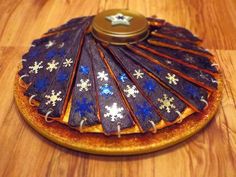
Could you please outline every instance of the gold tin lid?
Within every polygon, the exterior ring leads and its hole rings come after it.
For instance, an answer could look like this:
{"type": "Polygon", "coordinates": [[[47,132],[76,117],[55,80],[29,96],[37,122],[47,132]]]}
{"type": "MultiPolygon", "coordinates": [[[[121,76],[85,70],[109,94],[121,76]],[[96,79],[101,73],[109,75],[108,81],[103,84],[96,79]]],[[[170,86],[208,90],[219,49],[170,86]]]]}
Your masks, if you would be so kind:
{"type": "Polygon", "coordinates": [[[95,16],[92,23],[92,33],[95,38],[103,42],[108,43],[119,45],[123,45],[129,43],[135,43],[144,39],[148,36],[149,32],[148,28],[149,28],[148,22],[144,16],[136,12],[130,11],[131,10],[119,9],[113,9],[111,10],[103,11],[95,16]]]}

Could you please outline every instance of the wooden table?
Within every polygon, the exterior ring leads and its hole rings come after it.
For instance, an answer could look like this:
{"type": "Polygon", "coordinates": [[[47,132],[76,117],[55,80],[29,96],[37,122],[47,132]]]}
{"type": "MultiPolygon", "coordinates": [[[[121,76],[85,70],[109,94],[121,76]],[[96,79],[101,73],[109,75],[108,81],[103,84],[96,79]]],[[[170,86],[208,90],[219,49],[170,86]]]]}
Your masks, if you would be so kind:
{"type": "Polygon", "coordinates": [[[0,0],[0,91],[0,176],[32,177],[37,176],[62,176],[97,177],[114,176],[118,177],[133,176],[137,177],[172,176],[190,177],[197,176],[232,177],[236,175],[236,81],[236,0],[164,0],[160,1],[148,0],[117,1],[101,0],[8,0],[0,0]],[[127,8],[138,11],[147,16],[155,15],[175,24],[183,26],[191,30],[196,34],[204,39],[204,46],[210,49],[216,56],[225,79],[224,83],[223,100],[214,120],[201,132],[186,141],[168,149],[145,155],[126,157],[108,157],[91,155],[69,150],[52,143],[39,135],[24,122],[19,113],[13,99],[13,85],[14,77],[17,71],[16,67],[23,53],[27,51],[32,40],[38,37],[50,28],[64,23],[73,17],[95,14],[103,10],[112,8],[127,8]]]}

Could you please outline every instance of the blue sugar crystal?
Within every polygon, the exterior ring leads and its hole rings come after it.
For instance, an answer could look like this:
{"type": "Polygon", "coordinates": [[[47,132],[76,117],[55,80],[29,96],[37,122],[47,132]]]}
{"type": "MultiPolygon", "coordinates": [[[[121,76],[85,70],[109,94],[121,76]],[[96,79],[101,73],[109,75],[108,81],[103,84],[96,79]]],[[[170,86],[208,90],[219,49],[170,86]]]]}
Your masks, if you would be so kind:
{"type": "Polygon", "coordinates": [[[125,73],[121,73],[119,76],[119,80],[124,83],[128,78],[127,77],[125,73]]]}
{"type": "Polygon", "coordinates": [[[68,80],[69,79],[69,75],[65,72],[59,72],[56,79],[58,82],[63,82],[68,80]]]}
{"type": "Polygon", "coordinates": [[[94,104],[85,97],[83,97],[81,101],[77,101],[76,103],[76,107],[75,112],[79,112],[82,118],[83,117],[86,115],[86,113],[90,113],[92,112],[92,108],[91,108],[93,105],[94,104]]]}
{"type": "Polygon", "coordinates": [[[83,74],[84,75],[88,75],[90,70],[88,66],[85,66],[81,65],[79,69],[79,72],[83,74]]]}
{"type": "Polygon", "coordinates": [[[156,84],[153,80],[149,79],[150,80],[146,80],[144,83],[144,87],[143,88],[149,92],[153,92],[155,90],[156,86],[156,84]]]}
{"type": "Polygon", "coordinates": [[[136,109],[137,111],[135,112],[137,116],[140,116],[143,120],[144,122],[147,118],[151,118],[153,115],[154,114],[153,111],[152,107],[150,106],[145,102],[144,103],[136,105],[136,109]]]}
{"type": "Polygon", "coordinates": [[[111,95],[113,95],[113,90],[112,86],[108,85],[109,84],[105,84],[99,88],[100,91],[100,95],[106,96],[107,97],[111,95]]]}
{"type": "Polygon", "coordinates": [[[42,78],[38,79],[35,83],[34,86],[37,92],[44,92],[46,89],[49,83],[49,82],[48,78],[42,78]]]}

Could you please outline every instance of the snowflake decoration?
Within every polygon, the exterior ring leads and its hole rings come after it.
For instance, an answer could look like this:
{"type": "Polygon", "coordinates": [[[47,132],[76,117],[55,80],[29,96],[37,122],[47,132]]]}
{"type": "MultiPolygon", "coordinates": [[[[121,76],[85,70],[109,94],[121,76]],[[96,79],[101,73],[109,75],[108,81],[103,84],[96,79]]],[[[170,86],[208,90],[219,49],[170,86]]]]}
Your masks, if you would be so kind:
{"type": "Polygon", "coordinates": [[[137,115],[139,116],[144,120],[148,118],[152,118],[153,116],[153,110],[151,106],[149,106],[145,101],[144,103],[136,105],[136,111],[137,109],[136,114],[137,115]]]}
{"type": "Polygon", "coordinates": [[[209,80],[208,76],[210,75],[204,74],[201,70],[200,72],[200,76],[202,79],[209,80]]]}
{"type": "Polygon", "coordinates": [[[187,54],[185,54],[184,57],[185,61],[187,61],[191,63],[194,63],[194,59],[191,55],[187,54]]]}
{"type": "Polygon", "coordinates": [[[168,64],[172,64],[173,63],[169,60],[164,61],[168,64]]]}
{"type": "Polygon", "coordinates": [[[136,78],[136,79],[143,78],[144,73],[142,73],[140,69],[139,70],[135,70],[133,74],[136,78]]]}
{"type": "Polygon", "coordinates": [[[170,84],[178,85],[176,84],[178,83],[179,79],[175,77],[177,75],[173,74],[171,75],[169,72],[165,78],[169,81],[169,85],[170,84]]]}
{"type": "Polygon", "coordinates": [[[165,109],[167,113],[170,113],[170,110],[176,108],[174,104],[172,103],[174,100],[174,98],[172,97],[169,98],[166,94],[163,94],[163,98],[162,99],[158,98],[158,102],[159,102],[162,104],[158,107],[162,110],[163,109],[165,109]]]}
{"type": "Polygon", "coordinates": [[[43,62],[44,61],[40,61],[39,63],[36,61],[35,61],[33,66],[29,66],[30,71],[29,72],[29,73],[33,73],[37,74],[39,70],[43,68],[42,64],[43,62]]]}
{"type": "Polygon", "coordinates": [[[178,46],[182,46],[182,43],[181,43],[177,41],[173,42],[178,46]]]}
{"type": "Polygon", "coordinates": [[[135,85],[134,84],[131,88],[129,84],[128,86],[127,84],[126,89],[124,89],[124,92],[128,94],[125,96],[130,97],[131,96],[135,98],[137,93],[139,93],[139,91],[137,90],[135,85]]]}
{"type": "Polygon", "coordinates": [[[73,62],[73,60],[71,58],[67,59],[66,57],[65,62],[63,62],[63,66],[66,67],[70,67],[73,62]]]}
{"type": "Polygon", "coordinates": [[[85,113],[91,113],[92,111],[91,107],[93,106],[93,103],[86,98],[84,96],[81,101],[76,101],[76,107],[75,112],[79,112],[81,117],[83,117],[87,114],[85,113]]]}
{"type": "Polygon", "coordinates": [[[64,46],[64,42],[60,43],[62,44],[59,44],[58,48],[63,48],[64,46]]]}
{"type": "Polygon", "coordinates": [[[100,81],[104,81],[103,80],[107,81],[108,79],[108,73],[105,73],[105,71],[101,71],[103,72],[98,72],[97,80],[98,79],[100,79],[100,81]]]}
{"type": "Polygon", "coordinates": [[[107,16],[106,19],[107,19],[112,22],[110,23],[113,25],[130,25],[130,22],[129,22],[133,17],[123,15],[122,13],[118,13],[115,15],[107,16]]]}
{"type": "Polygon", "coordinates": [[[44,46],[48,49],[54,45],[55,43],[55,41],[48,41],[48,43],[44,46]]]}
{"type": "Polygon", "coordinates": [[[48,67],[45,69],[48,70],[51,72],[55,69],[55,71],[58,67],[56,66],[60,63],[58,62],[57,62],[54,60],[51,61],[53,62],[49,62],[47,63],[48,67]]]}
{"type": "Polygon", "coordinates": [[[88,89],[91,85],[90,80],[88,79],[84,81],[85,80],[81,79],[79,84],[77,84],[77,87],[79,87],[79,91],[88,91],[88,89]]]}
{"type": "Polygon", "coordinates": [[[104,117],[109,117],[113,123],[115,121],[118,119],[122,119],[123,117],[122,112],[124,109],[123,107],[119,107],[118,108],[117,103],[113,103],[111,107],[107,106],[105,106],[105,108],[107,111],[108,112],[104,114],[104,117]]]}
{"type": "Polygon", "coordinates": [[[88,66],[85,66],[81,65],[79,69],[79,72],[83,74],[84,75],[88,75],[90,70],[88,66]]]}
{"type": "Polygon", "coordinates": [[[185,38],[185,34],[181,33],[182,32],[178,32],[177,31],[176,36],[180,37],[185,38]]]}
{"type": "Polygon", "coordinates": [[[52,106],[55,106],[57,101],[62,101],[62,98],[60,97],[61,93],[61,91],[60,91],[55,94],[55,92],[56,91],[52,90],[50,95],[45,95],[45,99],[46,98],[49,100],[44,104],[49,105],[47,104],[52,104],[52,106]]]}
{"type": "Polygon", "coordinates": [[[104,86],[100,86],[99,91],[100,89],[100,95],[108,96],[113,95],[113,90],[112,86],[111,86],[107,84],[102,85],[104,86]]]}
{"type": "Polygon", "coordinates": [[[124,83],[128,78],[125,73],[121,73],[118,78],[119,78],[120,81],[124,83]]]}
{"type": "Polygon", "coordinates": [[[151,92],[155,91],[156,85],[156,84],[153,80],[149,79],[150,80],[145,80],[143,88],[149,92],[151,92]]]}

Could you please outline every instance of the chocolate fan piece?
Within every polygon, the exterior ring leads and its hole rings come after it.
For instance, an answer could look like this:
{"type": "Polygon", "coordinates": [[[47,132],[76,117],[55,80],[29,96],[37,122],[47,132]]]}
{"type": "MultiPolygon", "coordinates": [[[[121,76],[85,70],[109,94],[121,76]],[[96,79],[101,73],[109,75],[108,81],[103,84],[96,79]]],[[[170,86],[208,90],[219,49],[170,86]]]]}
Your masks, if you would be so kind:
{"type": "Polygon", "coordinates": [[[81,132],[88,133],[102,133],[109,135],[134,134],[136,133],[156,132],[160,129],[180,123],[193,114],[200,114],[208,107],[209,99],[218,88],[218,82],[220,75],[212,54],[201,46],[201,40],[186,29],[169,23],[164,20],[152,17],[147,18],[135,12],[118,9],[105,11],[95,16],[74,18],[62,26],[51,29],[39,39],[33,41],[29,51],[22,58],[22,67],[18,73],[20,85],[24,87],[24,95],[28,97],[29,104],[36,107],[38,114],[48,122],[56,121],[81,132]]]}

